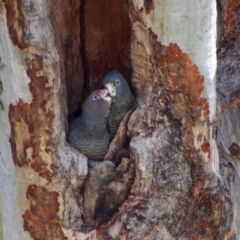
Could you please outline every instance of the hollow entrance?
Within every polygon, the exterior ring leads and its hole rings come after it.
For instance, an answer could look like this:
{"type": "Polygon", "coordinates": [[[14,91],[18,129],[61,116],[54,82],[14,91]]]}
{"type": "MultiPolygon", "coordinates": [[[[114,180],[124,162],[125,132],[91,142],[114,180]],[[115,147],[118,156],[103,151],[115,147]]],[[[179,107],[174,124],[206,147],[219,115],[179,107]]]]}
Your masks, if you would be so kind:
{"type": "Polygon", "coordinates": [[[65,21],[68,21],[68,30],[71,35],[66,38],[63,46],[64,48],[67,92],[68,112],[68,117],[72,117],[73,113],[80,108],[81,104],[92,91],[98,88],[103,88],[102,83],[104,75],[114,68],[122,73],[131,86],[131,69],[130,48],[131,40],[131,28],[129,15],[128,0],[111,0],[106,1],[82,0],[81,5],[79,0],[74,3],[79,8],[73,7],[71,12],[66,12],[65,21]],[[79,19],[71,17],[72,15],[79,18],[79,19]],[[80,35],[76,36],[76,31],[80,35]]]}
{"type": "MultiPolygon", "coordinates": [[[[131,87],[131,60],[130,56],[131,36],[131,27],[129,15],[129,8],[127,0],[108,0],[103,1],[85,0],[74,0],[62,3],[61,7],[55,6],[61,18],[57,20],[58,29],[60,37],[64,67],[63,71],[66,81],[66,86],[68,117],[69,121],[78,115],[82,104],[88,95],[95,89],[103,88],[102,82],[105,75],[113,69],[117,70],[121,72],[131,87]]],[[[102,189],[98,199],[95,199],[90,207],[97,203],[96,208],[89,210],[91,216],[85,216],[84,222],[91,222],[95,221],[102,224],[110,219],[112,215],[116,212],[120,203],[118,197],[114,204],[114,200],[105,199],[106,192],[110,197],[111,187],[102,189]],[[99,215],[98,220],[93,218],[99,215]],[[110,205],[106,203],[110,201],[110,205]]],[[[125,159],[125,169],[115,170],[110,162],[99,168],[106,169],[108,181],[103,180],[103,184],[109,184],[115,180],[115,175],[121,181],[121,175],[125,174],[131,164],[125,159]],[[109,173],[108,169],[111,169],[112,173],[109,173]]],[[[123,186],[121,203],[127,197],[128,191],[123,186]]],[[[132,178],[125,183],[129,189],[132,182],[132,178]]],[[[93,170],[98,172],[98,166],[93,170]]],[[[81,191],[84,196],[84,186],[81,191]]],[[[130,175],[134,174],[132,168],[130,175]]],[[[87,181],[91,183],[91,178],[87,181]]],[[[86,206],[85,211],[90,206],[86,206]]]]}

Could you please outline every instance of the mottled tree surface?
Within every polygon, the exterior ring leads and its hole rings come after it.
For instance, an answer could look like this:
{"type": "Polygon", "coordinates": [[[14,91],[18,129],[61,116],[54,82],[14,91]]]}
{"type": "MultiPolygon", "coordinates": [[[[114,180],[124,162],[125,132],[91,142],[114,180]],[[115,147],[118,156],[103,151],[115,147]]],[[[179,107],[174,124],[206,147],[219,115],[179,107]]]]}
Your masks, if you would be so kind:
{"type": "Polygon", "coordinates": [[[240,158],[239,101],[240,94],[239,71],[239,24],[240,4],[237,0],[217,1],[218,22],[216,22],[216,2],[203,0],[179,1],[130,0],[90,1],[83,0],[59,1],[4,0],[0,5],[0,146],[0,156],[1,162],[0,181],[3,210],[4,239],[19,240],[33,239],[37,240],[130,239],[158,240],[181,239],[240,239],[239,207],[240,195],[239,162],[240,158]],[[91,162],[66,141],[67,121],[78,115],[81,104],[94,89],[102,87],[103,76],[112,69],[121,71],[137,98],[137,107],[126,115],[115,138],[112,142],[103,162],[91,162]],[[214,32],[218,27],[218,37],[214,32]]]}
{"type": "Polygon", "coordinates": [[[240,213],[239,208],[240,191],[239,186],[240,185],[239,170],[240,142],[239,133],[240,135],[239,121],[240,111],[239,107],[240,87],[239,74],[240,70],[239,57],[239,43],[240,39],[239,34],[240,30],[239,26],[240,22],[239,16],[240,12],[240,5],[238,1],[219,1],[219,14],[221,18],[222,30],[218,45],[218,56],[217,83],[218,98],[219,102],[218,107],[218,139],[220,152],[221,174],[227,183],[224,188],[228,190],[231,200],[232,208],[234,209],[232,215],[233,222],[236,224],[236,228],[233,228],[231,235],[233,239],[238,239],[240,232],[239,223],[240,225],[239,216],[240,213]]]}

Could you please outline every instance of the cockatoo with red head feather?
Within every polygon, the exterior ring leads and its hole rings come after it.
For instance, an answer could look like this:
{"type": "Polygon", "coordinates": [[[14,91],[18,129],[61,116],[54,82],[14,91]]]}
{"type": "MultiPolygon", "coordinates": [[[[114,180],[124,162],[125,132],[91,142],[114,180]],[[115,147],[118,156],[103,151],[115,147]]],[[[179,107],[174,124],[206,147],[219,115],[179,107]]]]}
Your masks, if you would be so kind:
{"type": "Polygon", "coordinates": [[[88,98],[85,101],[82,107],[82,115],[71,122],[69,128],[68,141],[77,149],[82,153],[87,156],[89,160],[98,161],[102,161],[108,149],[109,143],[109,134],[107,130],[107,123],[110,111],[111,99],[108,95],[108,89],[103,89],[101,90],[96,90],[90,94],[88,98]]]}

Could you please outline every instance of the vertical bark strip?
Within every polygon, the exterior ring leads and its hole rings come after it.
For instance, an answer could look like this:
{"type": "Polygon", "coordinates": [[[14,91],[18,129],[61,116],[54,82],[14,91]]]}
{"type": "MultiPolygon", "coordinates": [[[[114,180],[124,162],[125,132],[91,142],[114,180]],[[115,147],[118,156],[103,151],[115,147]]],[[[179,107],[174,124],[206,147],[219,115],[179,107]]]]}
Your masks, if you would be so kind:
{"type": "Polygon", "coordinates": [[[3,0],[3,3],[4,1],[7,12],[7,20],[9,33],[11,38],[12,42],[16,45],[21,49],[23,49],[27,46],[24,40],[24,33],[25,35],[26,25],[25,18],[22,11],[20,1],[16,0],[3,0]]]}
{"type": "Polygon", "coordinates": [[[239,124],[240,109],[239,100],[239,89],[240,85],[239,78],[239,58],[238,53],[240,49],[239,44],[240,36],[239,38],[240,22],[239,16],[240,12],[240,2],[233,0],[229,1],[220,1],[220,6],[222,10],[221,21],[224,23],[223,28],[222,37],[219,41],[218,50],[218,59],[217,82],[218,98],[219,102],[218,111],[218,139],[221,152],[221,160],[223,180],[232,182],[228,188],[234,210],[233,215],[232,229],[226,235],[226,239],[231,239],[232,236],[239,240],[240,232],[239,225],[240,223],[238,217],[240,213],[239,209],[240,203],[239,184],[240,186],[239,169],[240,165],[238,155],[240,143],[239,133],[240,135],[239,124]],[[225,168],[227,163],[230,168],[225,168]]]}
{"type": "Polygon", "coordinates": [[[27,210],[23,216],[24,220],[24,230],[29,232],[32,237],[37,240],[46,239],[51,239],[68,240],[61,231],[61,227],[58,219],[57,214],[59,210],[58,195],[56,192],[49,192],[45,189],[31,184],[28,188],[26,195],[30,202],[30,210],[27,210]]]}
{"type": "Polygon", "coordinates": [[[51,137],[50,134],[50,127],[52,123],[53,113],[51,109],[53,104],[48,100],[52,100],[52,94],[49,90],[51,89],[45,87],[48,83],[46,76],[37,76],[37,73],[42,70],[41,57],[37,57],[31,61],[27,74],[31,78],[30,89],[33,96],[33,101],[30,105],[24,104],[22,100],[15,106],[11,105],[10,107],[9,116],[12,132],[10,140],[12,147],[14,162],[20,167],[29,163],[31,167],[43,177],[50,181],[52,176],[53,171],[51,168],[52,160],[49,154],[50,149],[48,145],[51,137]],[[38,109],[38,114],[36,114],[36,109],[38,109]]]}
{"type": "MultiPolygon", "coordinates": [[[[87,158],[66,143],[66,90],[66,77],[69,84],[71,77],[74,83],[81,73],[81,67],[76,72],[74,68],[82,65],[79,59],[79,51],[73,52],[79,49],[79,26],[78,15],[79,1],[71,1],[62,12],[67,11],[61,27],[56,23],[59,11],[58,7],[54,13],[53,6],[49,2],[44,0],[36,2],[25,0],[16,2],[7,0],[1,4],[1,26],[0,35],[1,61],[5,64],[1,72],[1,79],[4,91],[2,94],[6,108],[1,115],[0,119],[2,127],[4,142],[1,141],[1,149],[7,149],[0,156],[4,163],[4,171],[1,171],[1,179],[5,184],[0,183],[4,193],[3,198],[3,206],[4,239],[18,240],[23,239],[43,239],[47,240],[58,239],[72,239],[73,231],[68,231],[62,224],[68,225],[70,220],[72,225],[81,217],[81,210],[78,204],[80,200],[75,192],[79,190],[87,173],[87,158]],[[68,14],[75,11],[75,16],[71,18],[68,14]],[[71,196],[68,202],[66,196],[71,196]],[[72,21],[71,27],[67,26],[72,21]]],[[[80,98],[78,95],[71,103],[74,110],[79,102],[80,98]]],[[[77,89],[81,92],[82,81],[80,76],[77,89]]]]}

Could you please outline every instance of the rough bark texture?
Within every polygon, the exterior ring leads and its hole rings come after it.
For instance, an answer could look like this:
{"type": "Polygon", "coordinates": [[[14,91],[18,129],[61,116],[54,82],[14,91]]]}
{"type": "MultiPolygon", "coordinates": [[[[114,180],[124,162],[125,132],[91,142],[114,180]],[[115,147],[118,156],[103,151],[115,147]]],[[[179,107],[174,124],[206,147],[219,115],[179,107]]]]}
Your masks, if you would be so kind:
{"type": "Polygon", "coordinates": [[[237,240],[240,235],[239,223],[240,225],[239,216],[240,213],[239,208],[240,191],[239,187],[240,183],[239,172],[239,160],[240,140],[239,136],[240,133],[238,124],[240,112],[239,107],[240,85],[239,78],[239,58],[238,54],[239,50],[239,27],[240,21],[239,17],[240,11],[240,6],[239,1],[220,1],[219,5],[222,12],[222,37],[219,42],[218,49],[218,61],[217,82],[218,98],[219,102],[218,107],[218,139],[221,152],[221,167],[223,179],[227,182],[226,187],[231,197],[232,208],[234,209],[232,218],[235,226],[231,235],[234,236],[234,232],[237,240]]]}
{"type": "Polygon", "coordinates": [[[238,121],[239,111],[238,53],[239,47],[239,17],[240,5],[237,0],[218,1],[219,16],[217,89],[218,93],[218,123],[214,122],[216,101],[214,77],[215,69],[215,1],[192,0],[176,10],[180,1],[171,4],[167,1],[144,0],[90,1],[83,0],[59,1],[4,0],[0,5],[0,87],[1,159],[1,192],[3,207],[4,238],[13,240],[98,239],[238,239],[240,235],[239,220],[239,174],[240,145],[238,121]],[[102,77],[113,68],[121,71],[136,93],[138,105],[134,112],[130,112],[123,121],[104,161],[99,163],[88,163],[87,158],[66,142],[67,119],[76,116],[81,103],[93,89],[102,87],[102,77]],[[127,146],[127,134],[130,139],[129,149],[122,149],[127,146]],[[180,18],[179,33],[175,27],[180,18]],[[216,141],[220,152],[219,158],[216,141]]]}
{"type": "MultiPolygon", "coordinates": [[[[9,239],[37,239],[68,239],[68,233],[63,231],[62,224],[70,226],[78,220],[81,213],[80,203],[82,198],[79,194],[79,190],[87,173],[87,158],[66,143],[66,83],[65,79],[72,76],[73,71],[67,71],[64,62],[71,58],[75,65],[79,64],[73,55],[68,54],[62,58],[64,42],[68,36],[74,43],[68,47],[74,51],[75,46],[79,44],[79,35],[76,40],[71,33],[74,24],[64,22],[60,33],[54,25],[58,13],[54,6],[44,1],[33,2],[29,1],[5,1],[1,5],[1,42],[1,60],[5,65],[1,72],[1,79],[3,83],[3,90],[2,97],[5,108],[1,115],[1,124],[5,129],[5,133],[1,134],[2,138],[1,145],[1,157],[4,167],[1,173],[2,184],[1,189],[4,194],[3,203],[5,207],[3,215],[4,221],[4,238],[9,239]],[[54,29],[59,33],[55,39],[54,29]],[[62,35],[65,29],[66,33],[62,35]]],[[[80,6],[70,1],[63,11],[70,9],[71,14],[80,6]]],[[[72,102],[76,104],[76,99],[72,102]]]]}

